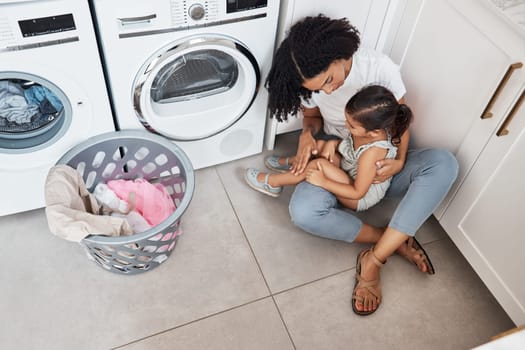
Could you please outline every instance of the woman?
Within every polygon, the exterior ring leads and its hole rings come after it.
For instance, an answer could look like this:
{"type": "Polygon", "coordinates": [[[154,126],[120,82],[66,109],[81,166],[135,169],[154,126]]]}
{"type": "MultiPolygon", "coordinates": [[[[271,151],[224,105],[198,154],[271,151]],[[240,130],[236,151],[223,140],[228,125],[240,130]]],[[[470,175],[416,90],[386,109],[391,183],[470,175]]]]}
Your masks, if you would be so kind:
{"type": "MultiPolygon", "coordinates": [[[[348,136],[345,126],[344,107],[349,98],[365,85],[378,84],[390,89],[400,103],[404,103],[405,88],[398,68],[386,55],[367,49],[359,49],[360,40],[358,31],[344,19],[334,20],[320,15],[316,17],[307,17],[294,25],[276,52],[266,83],[269,93],[269,110],[280,122],[289,115],[302,112],[304,119],[296,155],[291,159],[272,156],[265,161],[266,165],[273,170],[289,171],[297,175],[303,173],[310,158],[319,152],[316,147],[316,139],[324,139],[332,135],[343,138],[348,136]]],[[[387,228],[378,228],[364,223],[350,211],[343,208],[334,194],[306,182],[297,185],[290,202],[289,209],[293,223],[307,232],[323,237],[347,241],[374,244],[373,248],[360,253],[357,260],[356,277],[352,303],[353,311],[360,315],[375,313],[381,301],[381,291],[379,282],[380,268],[393,253],[398,253],[417,265],[422,272],[433,274],[434,270],[426,253],[413,237],[418,229],[439,205],[457,176],[458,168],[457,161],[451,153],[445,150],[431,149],[408,150],[409,130],[401,136],[396,158],[378,161],[375,182],[379,183],[391,178],[391,184],[386,196],[402,198],[387,228]]]]}

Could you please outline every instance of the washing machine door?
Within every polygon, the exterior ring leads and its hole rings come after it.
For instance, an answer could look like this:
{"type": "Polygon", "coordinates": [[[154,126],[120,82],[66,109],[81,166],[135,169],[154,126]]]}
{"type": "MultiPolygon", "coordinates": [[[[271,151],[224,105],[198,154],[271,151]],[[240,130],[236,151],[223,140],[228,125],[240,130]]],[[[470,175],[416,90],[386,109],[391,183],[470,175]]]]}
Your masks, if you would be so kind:
{"type": "Polygon", "coordinates": [[[25,72],[17,71],[1,71],[0,76],[0,153],[12,154],[31,153],[48,147],[59,140],[70,126],[72,117],[72,108],[68,98],[58,85],[40,76],[25,72]]]}
{"type": "Polygon", "coordinates": [[[143,66],[134,81],[133,96],[134,109],[141,123],[148,129],[174,140],[183,141],[197,140],[213,136],[228,128],[241,118],[249,108],[256,96],[260,83],[260,71],[256,60],[245,46],[233,39],[220,36],[199,36],[166,46],[153,55],[143,66]]]}

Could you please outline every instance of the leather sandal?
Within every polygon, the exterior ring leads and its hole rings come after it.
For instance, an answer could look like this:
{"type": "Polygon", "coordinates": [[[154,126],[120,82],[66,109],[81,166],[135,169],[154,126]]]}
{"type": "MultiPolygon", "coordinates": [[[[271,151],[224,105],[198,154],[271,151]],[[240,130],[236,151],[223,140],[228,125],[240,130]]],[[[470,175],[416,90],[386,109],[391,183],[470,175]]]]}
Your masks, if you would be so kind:
{"type": "Polygon", "coordinates": [[[366,280],[361,277],[361,260],[365,255],[370,254],[371,261],[378,267],[381,268],[386,262],[382,262],[375,256],[372,248],[361,251],[357,258],[355,281],[352,297],[352,308],[354,312],[358,315],[363,316],[369,315],[373,313],[378,309],[381,302],[382,297],[380,285],[380,278],[372,280],[366,280]],[[368,292],[369,296],[375,298],[377,305],[376,309],[370,311],[366,311],[358,310],[356,306],[356,301],[364,305],[365,297],[356,294],[359,289],[364,289],[368,292]]]}
{"type": "Polygon", "coordinates": [[[414,237],[410,237],[406,242],[406,253],[402,256],[415,265],[421,270],[420,268],[422,264],[426,264],[427,268],[426,273],[430,275],[436,274],[429,257],[419,242],[414,237]],[[417,258],[419,262],[415,262],[417,258]]]}

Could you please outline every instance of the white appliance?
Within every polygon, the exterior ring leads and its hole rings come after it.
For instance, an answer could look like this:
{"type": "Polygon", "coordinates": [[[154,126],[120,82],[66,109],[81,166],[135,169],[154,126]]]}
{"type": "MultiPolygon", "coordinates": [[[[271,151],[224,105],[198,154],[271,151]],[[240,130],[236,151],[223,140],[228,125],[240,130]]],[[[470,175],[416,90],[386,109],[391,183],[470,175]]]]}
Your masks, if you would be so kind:
{"type": "Polygon", "coordinates": [[[115,130],[91,17],[87,1],[77,0],[49,0],[27,1],[0,1],[0,194],[0,215],[6,215],[33,209],[44,206],[44,183],[49,170],[63,154],[78,143],[94,135],[115,130]]]}
{"type": "Polygon", "coordinates": [[[262,152],[266,120],[267,92],[263,84],[270,67],[273,54],[279,6],[279,0],[156,0],[152,1],[130,0],[93,0],[94,8],[118,129],[145,129],[164,136],[179,145],[186,153],[196,169],[233,160],[262,152]]]}

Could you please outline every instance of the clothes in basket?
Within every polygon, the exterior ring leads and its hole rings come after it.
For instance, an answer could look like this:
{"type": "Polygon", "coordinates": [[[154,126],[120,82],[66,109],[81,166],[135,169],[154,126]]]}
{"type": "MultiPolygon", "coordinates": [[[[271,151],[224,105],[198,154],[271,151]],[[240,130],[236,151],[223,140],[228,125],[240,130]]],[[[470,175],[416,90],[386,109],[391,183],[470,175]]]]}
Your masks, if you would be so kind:
{"type": "Polygon", "coordinates": [[[107,182],[107,186],[121,199],[125,201],[143,216],[150,225],[155,226],[163,221],[174,212],[176,208],[171,197],[163,185],[159,184],[153,184],[141,178],[133,180],[111,180],[107,182]]]}
{"type": "Polygon", "coordinates": [[[66,165],[57,165],[51,168],[46,179],[45,188],[46,215],[50,231],[54,234],[69,241],[79,242],[89,235],[101,235],[112,236],[133,235],[133,230],[129,223],[123,218],[116,217],[105,215],[100,215],[100,206],[92,194],[88,191],[80,174],[74,169],[66,165]]]}

